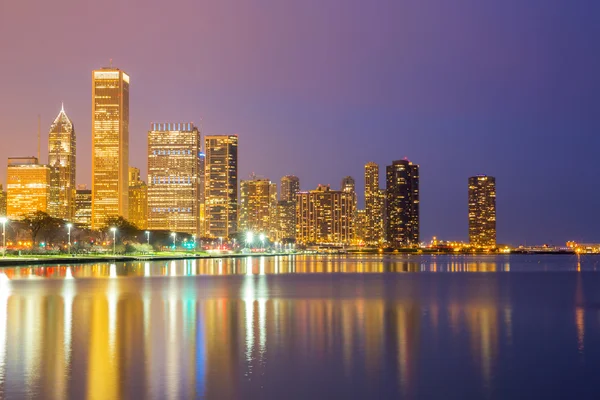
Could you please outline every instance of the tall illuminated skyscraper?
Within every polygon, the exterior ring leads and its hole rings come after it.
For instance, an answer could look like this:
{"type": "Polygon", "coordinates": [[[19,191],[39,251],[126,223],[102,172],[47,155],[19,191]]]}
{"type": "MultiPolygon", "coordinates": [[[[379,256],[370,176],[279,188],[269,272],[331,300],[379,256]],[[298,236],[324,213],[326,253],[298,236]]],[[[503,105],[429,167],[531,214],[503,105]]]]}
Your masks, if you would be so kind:
{"type": "Polygon", "coordinates": [[[387,166],[386,171],[386,208],[385,229],[386,239],[393,247],[401,247],[414,246],[419,244],[419,166],[407,160],[399,160],[393,162],[391,166],[387,166]]]}
{"type": "Polygon", "coordinates": [[[37,211],[48,212],[48,203],[50,191],[50,168],[46,165],[42,165],[38,164],[38,159],[34,157],[23,157],[19,158],[9,158],[7,172],[7,216],[12,219],[20,219],[37,211]]]}
{"type": "Polygon", "coordinates": [[[280,200],[277,207],[277,240],[291,240],[295,238],[296,234],[296,213],[297,195],[300,190],[300,186],[299,177],[292,175],[287,175],[281,178],[280,189],[280,200]]]}
{"type": "Polygon", "coordinates": [[[190,123],[153,123],[148,134],[148,230],[167,230],[199,235],[201,231],[200,226],[201,172],[201,134],[197,127],[190,123]]]}
{"type": "Polygon", "coordinates": [[[76,138],[74,126],[66,114],[62,106],[61,110],[51,126],[49,132],[48,161],[48,165],[51,169],[51,176],[50,199],[48,207],[50,215],[69,221],[73,220],[75,213],[76,168],[76,138]]]}
{"type": "Polygon", "coordinates": [[[86,184],[77,185],[76,192],[75,200],[76,208],[74,222],[79,227],[88,229],[91,228],[92,198],[91,190],[87,188],[86,184]]]}
{"type": "Polygon", "coordinates": [[[322,243],[335,244],[350,244],[354,239],[354,216],[355,210],[354,193],[348,192],[331,190],[329,186],[320,186],[315,190],[298,193],[297,216],[297,225],[296,240],[301,243],[312,244],[322,243]]]}
{"type": "Polygon", "coordinates": [[[280,191],[280,201],[296,201],[296,195],[300,190],[300,186],[299,177],[292,175],[287,175],[281,178],[280,191]]]}
{"type": "Polygon", "coordinates": [[[277,185],[268,179],[253,178],[249,180],[243,180],[240,182],[241,194],[241,200],[239,229],[243,231],[251,231],[257,233],[263,233],[272,240],[275,240],[277,236],[277,185]]]}
{"type": "Polygon", "coordinates": [[[238,193],[238,135],[213,135],[205,137],[205,236],[216,238],[220,237],[228,238],[234,235],[237,231],[238,207],[237,201],[238,193]]]}
{"type": "Polygon", "coordinates": [[[6,210],[7,205],[6,198],[6,193],[3,189],[1,182],[0,185],[0,217],[6,216],[7,214],[7,208],[6,210]]]}
{"type": "Polygon", "coordinates": [[[92,72],[92,229],[98,229],[104,226],[108,218],[120,216],[128,218],[129,116],[129,76],[124,72],[115,68],[104,68],[92,72]]]}
{"type": "Polygon", "coordinates": [[[147,199],[148,189],[146,183],[142,180],[141,180],[139,168],[133,167],[129,167],[129,221],[135,225],[139,230],[146,230],[148,225],[147,204],[147,199]]]}
{"type": "Polygon", "coordinates": [[[478,175],[469,178],[469,239],[472,246],[483,248],[496,248],[496,182],[494,177],[483,175],[478,175]]]}
{"type": "Polygon", "coordinates": [[[383,201],[384,197],[379,185],[379,165],[373,162],[370,162],[365,165],[365,220],[366,226],[364,230],[364,242],[370,245],[378,245],[383,239],[383,201]]]}

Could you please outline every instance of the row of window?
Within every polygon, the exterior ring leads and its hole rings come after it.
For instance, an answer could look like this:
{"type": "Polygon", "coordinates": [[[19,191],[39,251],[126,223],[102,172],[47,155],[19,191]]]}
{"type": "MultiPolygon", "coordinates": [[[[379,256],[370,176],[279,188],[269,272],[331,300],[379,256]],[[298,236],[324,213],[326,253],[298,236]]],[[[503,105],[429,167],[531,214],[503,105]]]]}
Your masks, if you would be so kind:
{"type": "Polygon", "coordinates": [[[192,208],[152,208],[152,212],[158,213],[169,212],[169,213],[174,212],[188,213],[192,212],[192,208]]]}
{"type": "Polygon", "coordinates": [[[189,176],[185,177],[179,176],[175,176],[159,177],[153,176],[152,179],[152,183],[155,184],[190,184],[191,182],[191,177],[189,176]]]}
{"type": "Polygon", "coordinates": [[[191,155],[193,151],[189,150],[153,150],[153,155],[191,155]]]}

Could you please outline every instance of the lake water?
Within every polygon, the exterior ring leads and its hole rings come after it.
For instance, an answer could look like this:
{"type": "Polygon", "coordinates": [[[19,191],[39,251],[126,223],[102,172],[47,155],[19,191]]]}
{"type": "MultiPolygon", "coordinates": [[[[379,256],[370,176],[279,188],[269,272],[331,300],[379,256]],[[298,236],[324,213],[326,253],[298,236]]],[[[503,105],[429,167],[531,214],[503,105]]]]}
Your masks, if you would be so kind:
{"type": "Polygon", "coordinates": [[[504,256],[309,256],[85,265],[0,268],[0,398],[95,399],[396,399],[467,399],[600,398],[600,272],[600,256],[504,256]]]}

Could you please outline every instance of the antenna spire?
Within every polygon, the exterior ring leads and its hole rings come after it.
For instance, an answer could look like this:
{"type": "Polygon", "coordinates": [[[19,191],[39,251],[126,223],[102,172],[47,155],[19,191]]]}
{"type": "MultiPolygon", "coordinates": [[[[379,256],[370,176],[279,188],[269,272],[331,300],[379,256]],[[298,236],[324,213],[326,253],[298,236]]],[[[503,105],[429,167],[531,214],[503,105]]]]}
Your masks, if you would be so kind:
{"type": "Polygon", "coordinates": [[[38,165],[40,162],[40,158],[41,140],[41,117],[39,113],[38,116],[38,144],[37,153],[38,165]]]}

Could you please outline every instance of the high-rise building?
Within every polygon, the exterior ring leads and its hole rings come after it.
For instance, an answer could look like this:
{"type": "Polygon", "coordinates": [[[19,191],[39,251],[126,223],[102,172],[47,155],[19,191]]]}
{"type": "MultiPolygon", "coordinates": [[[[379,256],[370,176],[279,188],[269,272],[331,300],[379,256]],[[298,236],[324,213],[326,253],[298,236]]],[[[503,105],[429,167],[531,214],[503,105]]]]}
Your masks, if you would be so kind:
{"type": "Polygon", "coordinates": [[[205,235],[214,238],[222,237],[227,238],[235,235],[237,231],[238,209],[237,201],[238,193],[238,135],[212,135],[205,137],[205,235]]]}
{"type": "Polygon", "coordinates": [[[300,186],[299,177],[292,175],[287,175],[281,178],[280,191],[280,201],[296,201],[296,195],[300,190],[300,186]]]}
{"type": "Polygon", "coordinates": [[[383,216],[384,212],[383,205],[384,196],[379,184],[379,165],[373,162],[370,162],[365,165],[365,221],[366,225],[363,240],[370,245],[376,245],[382,242],[383,238],[383,216]]]}
{"type": "Polygon", "coordinates": [[[399,160],[394,162],[386,168],[386,196],[385,231],[386,239],[391,246],[396,247],[401,247],[414,246],[419,244],[419,166],[407,160],[399,160]]]}
{"type": "Polygon", "coordinates": [[[354,195],[349,192],[331,190],[329,186],[320,186],[315,190],[298,193],[297,214],[297,224],[296,241],[303,243],[310,244],[314,243],[349,244],[354,240],[354,195]]]}
{"type": "Polygon", "coordinates": [[[356,227],[356,222],[357,214],[356,214],[358,206],[357,203],[356,186],[354,178],[350,176],[346,176],[341,180],[340,190],[353,196],[353,200],[354,204],[353,209],[354,211],[352,215],[353,222],[353,226],[356,227]]]}
{"type": "Polygon", "coordinates": [[[0,216],[3,217],[7,215],[7,208],[6,210],[7,204],[6,193],[3,189],[1,182],[0,184],[0,216]]]}
{"type": "Polygon", "coordinates": [[[297,201],[293,201],[279,201],[277,205],[277,240],[284,240],[291,241],[295,239],[296,235],[296,209],[297,201]]]}
{"type": "Polygon", "coordinates": [[[359,209],[356,211],[355,228],[355,235],[357,242],[364,244],[367,231],[366,214],[366,209],[359,209]]]}
{"type": "Polygon", "coordinates": [[[147,204],[147,199],[148,189],[146,183],[142,180],[141,180],[139,168],[133,167],[129,167],[129,221],[141,230],[146,230],[148,225],[147,204]]]}
{"type": "Polygon", "coordinates": [[[277,239],[277,185],[268,179],[262,179],[254,177],[251,180],[240,180],[241,196],[239,228],[243,232],[250,231],[257,233],[263,233],[272,240],[277,239]]]}
{"type": "Polygon", "coordinates": [[[287,175],[281,178],[280,191],[280,200],[277,206],[277,217],[278,221],[277,236],[277,240],[291,240],[295,239],[296,233],[296,213],[297,195],[300,190],[300,186],[299,177],[292,175],[287,175]]]}
{"type": "Polygon", "coordinates": [[[469,237],[471,245],[480,248],[496,248],[496,182],[494,177],[483,175],[478,175],[469,178],[469,237]]]}
{"type": "Polygon", "coordinates": [[[48,206],[49,214],[55,217],[70,221],[74,218],[75,212],[76,168],[76,138],[74,126],[66,114],[63,106],[50,128],[49,134],[48,159],[48,164],[51,170],[50,191],[50,197],[48,206]]]}
{"type": "Polygon", "coordinates": [[[167,230],[198,235],[201,233],[200,225],[201,177],[201,134],[198,128],[192,123],[153,123],[148,133],[148,230],[167,230]]]}
{"type": "Polygon", "coordinates": [[[205,168],[205,164],[206,158],[204,152],[200,152],[200,165],[199,180],[200,184],[199,189],[199,232],[198,234],[201,238],[206,236],[205,204],[206,191],[206,187],[205,183],[206,181],[205,168]]]}
{"type": "Polygon", "coordinates": [[[92,72],[92,206],[92,229],[100,229],[105,225],[108,218],[120,216],[128,218],[129,116],[129,76],[124,72],[115,68],[104,68],[92,72]]]}
{"type": "Polygon", "coordinates": [[[39,165],[37,157],[22,157],[18,158],[9,158],[7,172],[7,216],[12,219],[20,219],[37,211],[48,212],[48,203],[50,191],[50,168],[46,165],[39,165]]]}
{"type": "Polygon", "coordinates": [[[81,184],[77,185],[75,199],[75,206],[76,210],[75,213],[74,222],[78,227],[87,229],[91,228],[92,204],[92,191],[85,186],[87,185],[81,184]]]}

